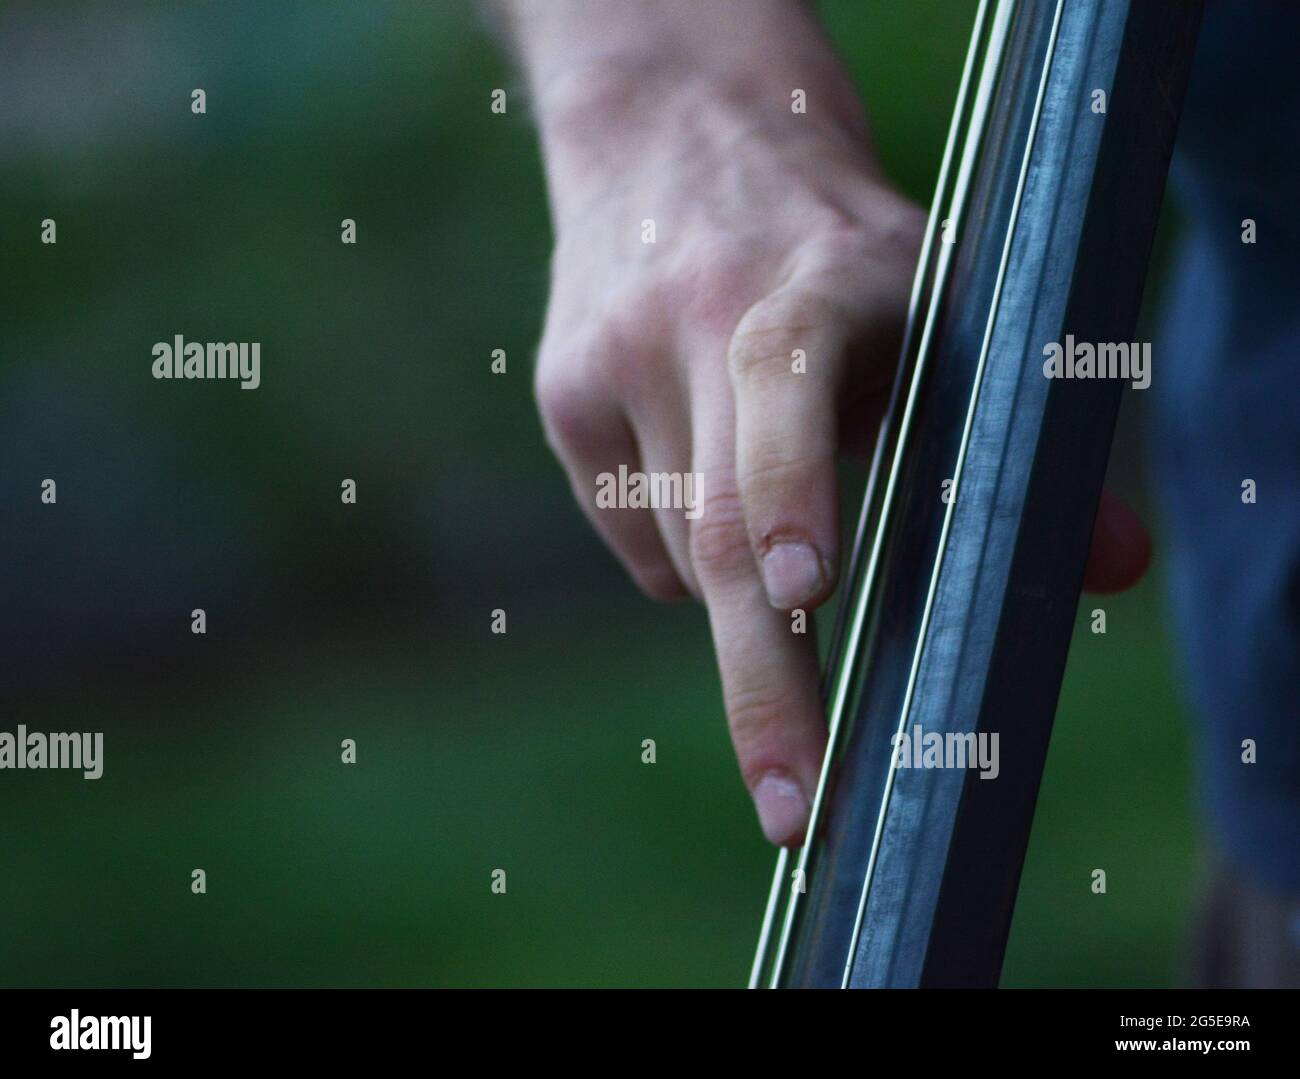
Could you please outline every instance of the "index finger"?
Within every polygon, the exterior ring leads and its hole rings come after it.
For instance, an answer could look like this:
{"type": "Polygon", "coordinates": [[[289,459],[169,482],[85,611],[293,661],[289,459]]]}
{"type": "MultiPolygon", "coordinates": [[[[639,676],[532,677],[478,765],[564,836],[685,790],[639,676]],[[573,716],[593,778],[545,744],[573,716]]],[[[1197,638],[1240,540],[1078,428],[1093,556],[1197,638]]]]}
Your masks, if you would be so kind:
{"type": "MultiPolygon", "coordinates": [[[[736,484],[733,411],[723,369],[720,384],[694,387],[693,467],[702,479],[701,515],[691,523],[690,553],[707,609],[720,672],[727,718],[740,769],[768,840],[781,846],[802,842],[818,780],[825,743],[825,726],[819,692],[817,656],[809,616],[803,616],[804,632],[796,632],[798,620],[770,605],[753,555],[736,484]]],[[[718,367],[699,364],[703,381],[717,378],[718,367]]]]}

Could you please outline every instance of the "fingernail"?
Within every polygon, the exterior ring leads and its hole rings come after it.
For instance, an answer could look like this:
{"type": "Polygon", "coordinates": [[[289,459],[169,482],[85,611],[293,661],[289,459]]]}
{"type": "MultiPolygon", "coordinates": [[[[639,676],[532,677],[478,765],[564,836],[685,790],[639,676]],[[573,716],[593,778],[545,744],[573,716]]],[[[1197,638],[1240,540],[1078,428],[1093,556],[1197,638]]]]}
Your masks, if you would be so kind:
{"type": "Polygon", "coordinates": [[[786,774],[774,772],[763,776],[753,789],[752,795],[764,834],[769,841],[777,845],[784,845],[799,840],[807,826],[810,804],[801,786],[786,774]]]}
{"type": "Polygon", "coordinates": [[[788,611],[814,598],[823,589],[824,581],[820,561],[813,547],[802,541],[777,541],[771,546],[762,559],[762,576],[770,604],[779,610],[788,611]]]}

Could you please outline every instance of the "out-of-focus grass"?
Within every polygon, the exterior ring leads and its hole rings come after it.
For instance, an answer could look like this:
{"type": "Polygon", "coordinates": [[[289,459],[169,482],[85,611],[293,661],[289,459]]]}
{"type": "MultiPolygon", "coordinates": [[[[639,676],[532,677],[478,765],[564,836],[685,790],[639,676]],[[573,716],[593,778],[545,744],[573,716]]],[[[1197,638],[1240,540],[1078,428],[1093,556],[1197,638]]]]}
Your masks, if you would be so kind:
{"type": "MultiPolygon", "coordinates": [[[[438,656],[414,638],[307,646],[289,662],[269,660],[240,677],[213,672],[128,712],[114,707],[98,685],[23,712],[32,729],[60,729],[74,717],[107,733],[105,777],[92,783],[66,774],[8,772],[0,801],[5,820],[0,900],[13,917],[0,954],[0,975],[7,984],[141,984],[738,985],[743,980],[771,868],[727,745],[702,617],[690,608],[654,609],[629,595],[604,608],[537,610],[516,619],[507,635],[438,656]],[[191,896],[188,873],[195,866],[208,871],[208,895],[191,896]],[[359,763],[343,766],[338,743],[357,739],[359,763]],[[506,869],[507,894],[491,894],[490,874],[506,869]],[[655,739],[658,763],[641,764],[641,742],[655,739]]],[[[1183,803],[1185,738],[1176,716],[1149,585],[1133,595],[1107,601],[1109,633],[1091,635],[1081,613],[1003,981],[1008,985],[1161,985],[1173,970],[1192,849],[1183,803]],[[1092,869],[1107,870],[1108,894],[1090,892],[1092,869]]]]}

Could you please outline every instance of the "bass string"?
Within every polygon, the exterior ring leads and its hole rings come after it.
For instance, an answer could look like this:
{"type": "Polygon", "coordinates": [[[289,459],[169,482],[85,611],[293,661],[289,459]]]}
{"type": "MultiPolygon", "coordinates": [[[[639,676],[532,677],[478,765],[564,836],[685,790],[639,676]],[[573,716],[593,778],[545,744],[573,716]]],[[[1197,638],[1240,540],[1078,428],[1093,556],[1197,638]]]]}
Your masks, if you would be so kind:
{"type": "MultiPolygon", "coordinates": [[[[1064,0],[1057,0],[1048,42],[1002,249],[976,370],[972,392],[968,404],[949,500],[946,506],[943,523],[896,733],[900,738],[905,732],[945,555],[988,356],[1024,192],[1057,44],[1064,0]]],[[[841,987],[847,987],[851,976],[881,842],[898,766],[898,753],[891,753],[889,768],[851,938],[845,961],[841,987]]]]}
{"type": "MultiPolygon", "coordinates": [[[[822,688],[824,697],[828,684],[834,686],[826,751],[798,869],[790,889],[790,904],[795,904],[812,849],[829,773],[837,747],[852,660],[857,652],[877,574],[883,535],[887,528],[895,487],[896,464],[910,428],[910,407],[893,453],[890,485],[882,504],[865,581],[860,588],[858,578],[886,452],[893,440],[902,388],[908,383],[908,365],[915,343],[917,316],[931,280],[935,259],[935,239],[949,188],[955,150],[963,124],[975,64],[986,23],[989,0],[980,0],[965,60],[914,281],[900,354],[900,367],[877,439],[846,579],[849,587],[836,618],[822,688]]],[[[778,855],[748,987],[761,985],[789,861],[789,849],[781,848],[778,855]]],[[[779,978],[794,912],[788,910],[781,951],[773,976],[774,986],[779,978]]],[[[946,267],[934,275],[937,285],[931,292],[930,305],[946,277],[946,267]]],[[[917,374],[925,368],[925,349],[917,356],[917,374]]]]}
{"type": "MultiPolygon", "coordinates": [[[[869,580],[859,595],[849,657],[857,658],[869,605],[878,585],[883,556],[883,548],[900,487],[901,469],[925,375],[930,360],[939,311],[942,307],[953,260],[954,244],[944,243],[939,246],[938,262],[918,351],[916,369],[913,373],[883,502],[886,512],[876,533],[869,569],[869,580]]],[[[952,229],[958,230],[965,215],[971,179],[989,120],[991,101],[1005,55],[1011,18],[1017,0],[998,0],[978,81],[952,192],[948,219],[952,229]]],[[[770,986],[776,988],[784,975],[800,894],[792,889],[785,913],[780,942],[771,977],[770,986]]],[[[842,718],[847,703],[851,672],[857,664],[851,663],[840,670],[834,704],[837,733],[842,729],[842,718]]],[[[794,880],[806,888],[806,865],[810,852],[807,846],[801,853],[801,872],[794,880]]],[[[825,760],[818,792],[824,792],[832,761],[825,760]]]]}
{"type": "Polygon", "coordinates": [[[777,910],[780,904],[789,856],[789,848],[781,847],[778,853],[763,920],[747,987],[753,989],[760,987],[765,967],[768,949],[777,910]]]}
{"type": "MultiPolygon", "coordinates": [[[[918,395],[928,363],[935,314],[941,302],[951,265],[951,246],[940,246],[926,320],[909,385],[906,365],[911,353],[905,354],[896,384],[895,404],[902,386],[911,385],[900,425],[864,585],[858,590],[843,663],[836,675],[827,750],[810,819],[809,837],[801,853],[799,869],[793,876],[777,956],[772,968],[771,987],[778,987],[785,971],[785,964],[802,889],[806,887],[807,869],[815,841],[815,824],[820,815],[843,724],[852,673],[860,649],[867,617],[879,580],[883,547],[899,488],[900,467],[909,438],[918,395]]],[[[979,15],[981,24],[973,35],[959,101],[949,133],[949,142],[927,231],[932,252],[939,222],[939,211],[950,189],[957,190],[949,220],[959,221],[965,209],[964,191],[971,167],[969,133],[955,184],[949,181],[958,132],[962,131],[966,102],[986,9],[983,3],[979,15]]],[[[987,57],[967,126],[974,128],[979,138],[984,129],[992,83],[987,57]]],[[[1009,8],[1015,0],[1001,0],[989,40],[989,52],[1000,57],[1009,8]]],[[[927,265],[918,276],[920,288],[924,288],[930,273],[927,265]]]]}
{"type": "MultiPolygon", "coordinates": [[[[892,432],[897,423],[897,410],[903,386],[908,383],[918,312],[925,296],[934,263],[934,239],[938,231],[942,205],[947,196],[951,164],[962,119],[966,110],[966,100],[989,0],[980,0],[962,71],[957,97],[947,136],[912,287],[900,351],[899,373],[892,382],[891,392],[876,440],[845,581],[851,586],[856,586],[870,521],[873,515],[873,503],[885,453],[892,440],[892,432]]],[[[823,692],[838,666],[846,633],[846,625],[852,604],[844,601],[838,609],[825,665],[823,692]]]]}

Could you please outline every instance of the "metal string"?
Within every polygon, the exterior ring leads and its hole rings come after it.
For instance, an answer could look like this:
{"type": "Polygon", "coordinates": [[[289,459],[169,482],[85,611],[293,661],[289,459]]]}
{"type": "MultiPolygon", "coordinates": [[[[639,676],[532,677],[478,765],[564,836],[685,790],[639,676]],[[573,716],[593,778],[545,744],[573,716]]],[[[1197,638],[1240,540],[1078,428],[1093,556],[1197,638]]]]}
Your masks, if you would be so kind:
{"type": "MultiPolygon", "coordinates": [[[[1057,0],[1053,21],[1002,251],[959,449],[950,500],[947,506],[897,730],[899,737],[905,732],[924,647],[924,641],[932,613],[971,433],[1009,259],[1057,42],[1064,0],[1057,0]]],[[[848,986],[860,936],[868,897],[879,853],[882,834],[897,771],[898,752],[890,756],[890,766],[876,827],[842,979],[842,987],[848,986]]]]}
{"type": "MultiPolygon", "coordinates": [[[[947,196],[952,162],[987,14],[988,0],[980,0],[968,49],[915,276],[901,351],[902,362],[877,439],[846,580],[852,584],[856,582],[886,450],[897,423],[898,403],[914,341],[918,313],[934,263],[934,239],[939,226],[941,208],[947,196]]],[[[852,605],[847,594],[838,614],[823,683],[838,681],[828,729],[828,743],[799,866],[803,880],[819,816],[843,712],[846,680],[843,667],[838,680],[834,676],[844,653],[853,654],[860,640],[868,601],[876,576],[882,537],[887,524],[894,485],[892,479],[886,495],[864,587],[854,592],[859,601],[852,605]],[[853,619],[847,647],[845,641],[851,606],[853,619]]],[[[749,981],[750,989],[760,985],[789,862],[789,849],[780,849],[749,981]]],[[[784,932],[775,983],[788,939],[788,928],[784,932]]],[[[924,355],[918,357],[918,366],[924,368],[924,355]]],[[[792,887],[791,904],[799,893],[792,887]]],[[[906,426],[898,445],[906,439],[906,426]]]]}
{"type": "MultiPolygon", "coordinates": [[[[938,315],[952,262],[954,245],[940,244],[936,273],[901,425],[899,439],[885,492],[881,519],[873,544],[866,586],[859,592],[851,631],[850,654],[855,656],[865,624],[867,611],[879,577],[883,548],[900,481],[902,462],[930,354],[938,315]]],[[[1016,0],[999,0],[992,24],[952,194],[949,218],[954,230],[958,228],[965,209],[971,178],[988,121],[992,96],[1005,51],[1011,14],[1016,0]]],[[[779,950],[773,968],[770,987],[777,988],[783,975],[800,894],[792,891],[786,910],[779,950]]],[[[848,697],[851,665],[839,670],[832,715],[838,732],[848,697]]],[[[820,807],[832,762],[824,760],[816,808],[820,807]]],[[[807,844],[801,853],[802,880],[806,881],[806,864],[810,852],[807,844]]]]}

